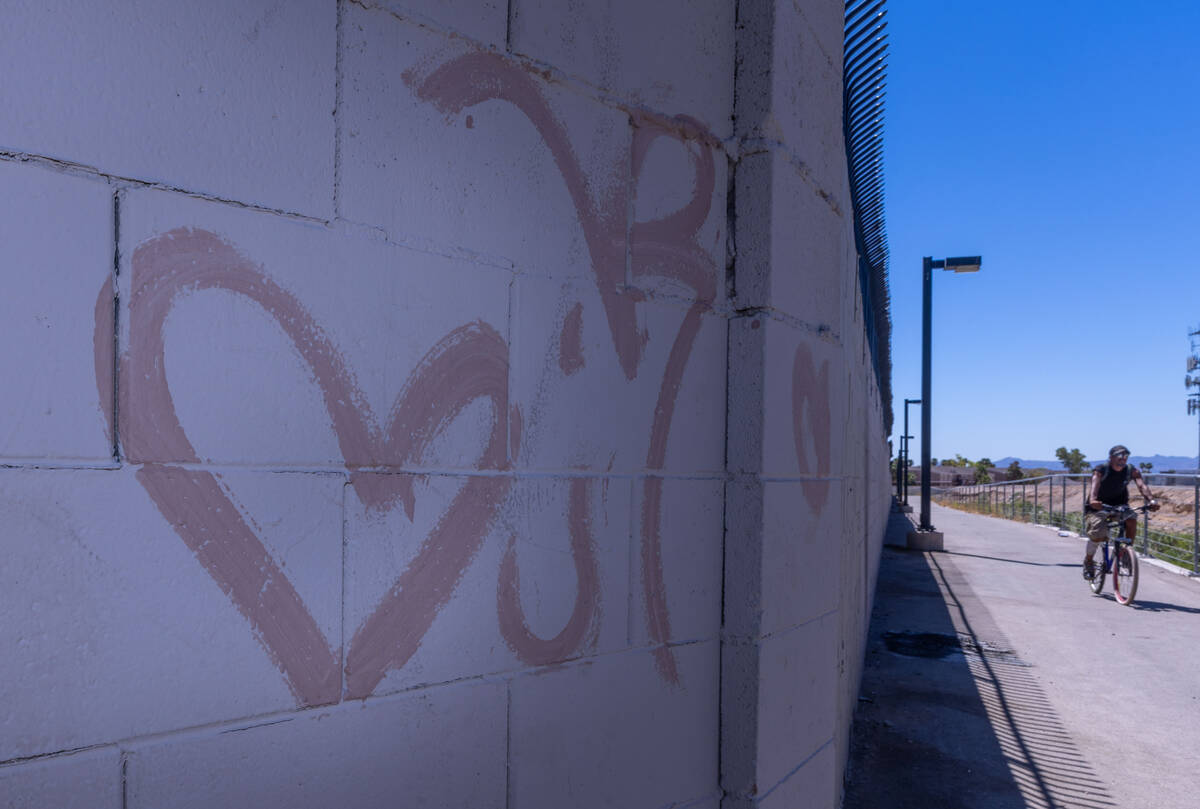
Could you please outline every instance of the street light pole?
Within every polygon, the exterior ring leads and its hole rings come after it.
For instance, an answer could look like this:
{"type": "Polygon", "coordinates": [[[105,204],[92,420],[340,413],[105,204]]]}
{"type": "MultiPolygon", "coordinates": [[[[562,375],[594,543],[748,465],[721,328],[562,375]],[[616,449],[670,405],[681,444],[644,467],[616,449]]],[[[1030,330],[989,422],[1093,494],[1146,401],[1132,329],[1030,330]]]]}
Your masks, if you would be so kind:
{"type": "Polygon", "coordinates": [[[922,467],[920,516],[919,531],[932,531],[933,527],[930,521],[931,477],[931,331],[932,280],[933,258],[923,257],[923,307],[922,330],[922,442],[921,459],[922,467]]]}
{"type": "Polygon", "coordinates": [[[909,447],[909,443],[912,437],[909,433],[909,426],[908,407],[912,404],[922,404],[922,399],[904,399],[904,432],[901,438],[902,455],[904,470],[903,474],[902,495],[904,505],[908,506],[908,472],[910,464],[909,447]]]}
{"type": "Polygon", "coordinates": [[[930,532],[935,531],[929,519],[931,492],[931,377],[932,269],[952,270],[956,272],[977,272],[981,267],[981,256],[972,256],[935,260],[930,257],[923,257],[923,335],[922,358],[922,461],[921,504],[919,531],[930,532]]]}

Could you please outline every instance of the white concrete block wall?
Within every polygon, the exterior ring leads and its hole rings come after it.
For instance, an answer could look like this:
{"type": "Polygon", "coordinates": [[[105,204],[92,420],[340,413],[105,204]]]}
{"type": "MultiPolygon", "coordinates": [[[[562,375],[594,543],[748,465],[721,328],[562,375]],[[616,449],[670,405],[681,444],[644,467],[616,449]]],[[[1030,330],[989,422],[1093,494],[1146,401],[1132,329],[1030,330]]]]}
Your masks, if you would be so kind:
{"type": "Polygon", "coordinates": [[[122,2],[99,4],[21,0],[8,6],[0,41],[0,70],[11,78],[0,91],[6,114],[0,125],[0,153],[43,157],[121,177],[273,209],[328,219],[332,209],[336,41],[336,5],[325,0],[302,0],[281,5],[267,0],[222,0],[207,4],[122,2]]]}
{"type": "Polygon", "coordinates": [[[51,756],[31,761],[0,765],[0,793],[7,809],[40,809],[51,806],[61,809],[121,809],[123,802],[122,794],[121,753],[116,747],[105,747],[76,754],[51,756]]]}
{"type": "Polygon", "coordinates": [[[262,723],[224,728],[219,734],[189,734],[127,746],[125,773],[126,806],[136,809],[167,806],[194,809],[217,806],[244,809],[271,806],[323,809],[333,801],[345,806],[505,806],[508,694],[504,683],[471,683],[427,689],[419,693],[361,703],[354,702],[294,716],[272,718],[262,723]]]}
{"type": "MultiPolygon", "coordinates": [[[[0,670],[0,761],[55,753],[178,728],[290,709],[296,701],[246,619],[174,532],[132,467],[119,470],[7,469],[0,471],[0,518],[4,520],[2,586],[0,590],[0,670]]],[[[253,509],[262,545],[275,552],[324,631],[336,633],[340,607],[340,483],[325,476],[295,476],[262,471],[222,470],[221,485],[237,493],[237,502],[253,509]]]]}
{"type": "Polygon", "coordinates": [[[734,305],[742,317],[731,322],[728,455],[732,477],[726,506],[734,517],[726,541],[725,628],[735,639],[723,657],[723,782],[729,806],[837,806],[873,588],[873,569],[887,508],[886,472],[878,471],[883,423],[865,340],[840,124],[841,3],[782,4],[764,1],[739,4],[737,129],[744,151],[733,168],[737,203],[734,305]]]}
{"type": "Polygon", "coordinates": [[[508,38],[509,6],[508,0],[374,0],[358,4],[367,7],[376,7],[385,9],[396,15],[430,27],[464,36],[486,47],[504,49],[508,38]]]}
{"type": "Polygon", "coordinates": [[[729,111],[732,104],[734,51],[732,35],[736,6],[722,0],[668,0],[649,5],[632,0],[596,3],[585,0],[513,0],[511,43],[514,52],[555,68],[640,107],[688,116],[700,121],[718,137],[725,138],[731,133],[729,111]]]}
{"type": "MultiPolygon", "coordinates": [[[[44,461],[91,464],[111,464],[113,451],[103,429],[112,400],[100,400],[95,383],[92,357],[76,349],[91,340],[97,319],[112,318],[112,305],[98,312],[94,293],[112,271],[113,207],[111,187],[101,178],[55,173],[16,163],[0,163],[0,187],[6,190],[0,200],[0,260],[3,264],[4,293],[0,298],[0,318],[10,350],[0,353],[0,373],[7,382],[0,390],[0,459],[6,462],[44,461]]],[[[111,343],[111,324],[106,320],[105,330],[111,343]]]]}
{"type": "Polygon", "coordinates": [[[710,641],[677,647],[678,683],[665,682],[656,656],[639,650],[517,677],[512,683],[512,742],[510,796],[513,806],[576,806],[581,807],[685,805],[717,794],[718,716],[717,700],[719,644],[710,641]]]}
{"type": "Polygon", "coordinates": [[[477,260],[557,278],[569,275],[587,278],[616,271],[623,280],[631,132],[627,113],[586,94],[547,80],[517,62],[380,11],[348,5],[343,22],[343,101],[339,213],[348,220],[383,230],[391,240],[439,252],[466,253],[477,260]]]}
{"type": "Polygon", "coordinates": [[[397,794],[420,806],[834,807],[888,502],[881,408],[864,345],[840,138],[840,2],[742,3],[663,4],[392,0],[140,5],[122,0],[99,9],[66,3],[16,3],[0,32],[6,117],[0,125],[0,337],[6,345],[0,419],[0,806],[122,807],[394,805],[397,794]]]}

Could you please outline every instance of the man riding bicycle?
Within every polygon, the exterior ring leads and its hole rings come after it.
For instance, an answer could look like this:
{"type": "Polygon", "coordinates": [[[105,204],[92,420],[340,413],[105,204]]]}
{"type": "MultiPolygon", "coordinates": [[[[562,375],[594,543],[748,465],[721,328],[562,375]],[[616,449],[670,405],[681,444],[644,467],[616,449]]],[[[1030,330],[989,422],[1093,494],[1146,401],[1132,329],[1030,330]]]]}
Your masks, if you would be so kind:
{"type": "MultiPolygon", "coordinates": [[[[1088,502],[1085,509],[1086,531],[1088,539],[1083,567],[1084,579],[1092,579],[1095,573],[1094,556],[1101,543],[1109,539],[1108,526],[1108,515],[1103,511],[1107,507],[1128,506],[1128,483],[1133,480],[1151,510],[1156,510],[1160,507],[1153,499],[1151,492],[1139,470],[1128,464],[1129,451],[1124,445],[1117,445],[1110,448],[1108,464],[1096,467],[1093,471],[1088,502]]],[[[1135,514],[1125,519],[1125,533],[1131,542],[1136,536],[1137,519],[1135,514]]]]}

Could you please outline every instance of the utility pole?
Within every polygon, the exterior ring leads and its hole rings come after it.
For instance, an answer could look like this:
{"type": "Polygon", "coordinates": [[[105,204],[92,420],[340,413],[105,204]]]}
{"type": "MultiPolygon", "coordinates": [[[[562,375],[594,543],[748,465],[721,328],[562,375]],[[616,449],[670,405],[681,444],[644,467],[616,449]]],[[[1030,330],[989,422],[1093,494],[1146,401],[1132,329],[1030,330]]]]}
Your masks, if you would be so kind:
{"type": "Polygon", "coordinates": [[[913,436],[909,435],[909,428],[908,407],[912,404],[922,404],[922,399],[906,399],[904,401],[904,433],[901,438],[903,474],[901,487],[902,511],[911,513],[912,509],[908,502],[908,476],[911,463],[909,456],[909,443],[913,436]]]}

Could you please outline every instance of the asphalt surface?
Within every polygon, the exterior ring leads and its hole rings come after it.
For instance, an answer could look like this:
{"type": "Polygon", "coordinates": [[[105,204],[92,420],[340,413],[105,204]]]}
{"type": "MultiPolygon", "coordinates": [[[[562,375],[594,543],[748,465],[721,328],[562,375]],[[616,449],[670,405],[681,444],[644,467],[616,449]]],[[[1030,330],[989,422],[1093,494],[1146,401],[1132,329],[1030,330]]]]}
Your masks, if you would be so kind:
{"type": "MultiPolygon", "coordinates": [[[[888,544],[883,553],[846,778],[845,809],[1116,809],[1197,809],[1200,797],[1200,581],[1142,562],[1136,602],[1127,608],[1114,602],[1110,579],[1101,595],[1092,595],[1080,573],[1084,541],[1047,528],[934,507],[930,520],[945,536],[944,552],[920,552],[888,544]]],[[[910,523],[894,512],[887,542],[902,546],[910,523]]]]}

